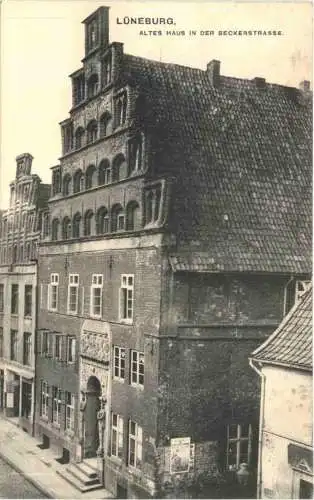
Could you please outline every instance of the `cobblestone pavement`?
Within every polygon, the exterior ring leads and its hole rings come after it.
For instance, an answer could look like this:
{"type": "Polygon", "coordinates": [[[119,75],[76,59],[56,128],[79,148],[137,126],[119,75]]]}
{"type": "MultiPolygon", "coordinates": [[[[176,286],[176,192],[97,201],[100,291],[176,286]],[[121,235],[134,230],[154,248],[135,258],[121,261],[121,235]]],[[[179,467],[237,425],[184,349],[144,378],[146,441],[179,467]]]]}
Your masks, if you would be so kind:
{"type": "Polygon", "coordinates": [[[0,498],[17,499],[38,499],[47,498],[28,481],[18,472],[0,458],[0,498]]]}

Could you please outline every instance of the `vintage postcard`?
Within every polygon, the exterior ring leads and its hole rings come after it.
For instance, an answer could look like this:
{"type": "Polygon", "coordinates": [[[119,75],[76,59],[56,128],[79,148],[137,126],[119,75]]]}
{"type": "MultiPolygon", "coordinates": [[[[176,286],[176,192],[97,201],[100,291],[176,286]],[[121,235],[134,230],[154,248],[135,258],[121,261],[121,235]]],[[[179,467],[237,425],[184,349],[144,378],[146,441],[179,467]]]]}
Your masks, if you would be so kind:
{"type": "Polygon", "coordinates": [[[280,2],[5,0],[1,5],[0,321],[0,498],[102,499],[107,498],[313,498],[312,383],[312,30],[313,8],[311,2],[289,1],[280,2]]]}

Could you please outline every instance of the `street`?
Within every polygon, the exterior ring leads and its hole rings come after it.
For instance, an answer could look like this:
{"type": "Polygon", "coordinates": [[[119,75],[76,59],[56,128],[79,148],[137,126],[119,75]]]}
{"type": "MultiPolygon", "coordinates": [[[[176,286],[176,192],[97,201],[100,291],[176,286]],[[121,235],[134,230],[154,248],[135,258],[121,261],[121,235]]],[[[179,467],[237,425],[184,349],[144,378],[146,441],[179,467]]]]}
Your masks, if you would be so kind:
{"type": "Polygon", "coordinates": [[[47,498],[19,473],[16,471],[9,465],[0,458],[0,498],[34,499],[47,498]]]}

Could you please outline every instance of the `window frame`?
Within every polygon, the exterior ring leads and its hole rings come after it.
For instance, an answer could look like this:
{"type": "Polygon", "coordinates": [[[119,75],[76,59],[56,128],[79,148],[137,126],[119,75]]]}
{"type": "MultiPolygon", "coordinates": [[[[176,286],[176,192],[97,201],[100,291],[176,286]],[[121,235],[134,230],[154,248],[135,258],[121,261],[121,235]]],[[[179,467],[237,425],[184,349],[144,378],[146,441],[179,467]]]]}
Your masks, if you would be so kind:
{"type": "Polygon", "coordinates": [[[121,274],[121,280],[119,292],[120,296],[119,297],[119,318],[120,322],[125,323],[132,324],[134,319],[134,274],[121,274]],[[128,303],[129,299],[131,302],[131,308],[128,307],[128,303]],[[130,279],[132,279],[132,285],[128,284],[130,279]],[[129,315],[129,311],[131,311],[130,317],[129,315]],[[131,293],[131,299],[129,296],[131,293]],[[126,281],[124,284],[124,279],[126,281]]]}
{"type": "Polygon", "coordinates": [[[250,466],[251,462],[252,452],[252,445],[253,435],[252,424],[246,424],[232,423],[227,426],[227,438],[226,461],[226,466],[229,471],[237,470],[242,462],[240,459],[241,453],[241,443],[247,443],[247,455],[248,459],[246,463],[250,466]],[[229,456],[233,454],[230,451],[230,443],[236,443],[236,464],[229,464],[229,456]],[[237,425],[237,433],[236,437],[230,437],[230,427],[237,425]],[[248,434],[243,435],[243,425],[248,426],[248,434]]]}
{"type": "Polygon", "coordinates": [[[11,285],[11,315],[18,315],[19,313],[19,284],[13,283],[11,285]],[[13,297],[15,298],[15,302],[13,301],[13,297]],[[15,290],[14,294],[13,291],[13,290],[15,290]],[[15,307],[12,306],[16,305],[15,306],[15,307]]]}
{"type": "Polygon", "coordinates": [[[50,396],[49,391],[49,385],[47,381],[43,380],[41,380],[41,390],[40,411],[40,418],[47,420],[48,420],[49,416],[49,400],[50,396]],[[45,411],[42,411],[44,407],[45,411]]]}
{"type": "Polygon", "coordinates": [[[31,366],[32,362],[32,334],[29,332],[23,332],[23,365],[27,366],[31,366]]]}
{"type": "Polygon", "coordinates": [[[110,452],[111,456],[118,460],[123,460],[124,444],[124,419],[120,414],[112,413],[111,416],[111,424],[110,447],[110,452]]]}
{"type": "Polygon", "coordinates": [[[18,330],[10,328],[10,360],[13,361],[17,361],[18,359],[18,330]]]}
{"type": "Polygon", "coordinates": [[[76,337],[74,336],[68,336],[67,339],[67,354],[66,356],[67,364],[74,364],[76,361],[76,337]],[[73,345],[72,344],[73,341],[73,345]]]}
{"type": "Polygon", "coordinates": [[[113,370],[113,375],[114,379],[123,382],[125,381],[126,369],[126,349],[122,347],[118,346],[114,345],[116,346],[113,346],[113,365],[114,363],[113,370]],[[122,366],[122,362],[124,362],[124,366],[122,366]],[[117,371],[117,376],[116,373],[116,369],[117,371]],[[122,354],[124,354],[124,358],[123,356],[122,354]]]}
{"type": "Polygon", "coordinates": [[[53,386],[52,389],[52,422],[54,426],[59,427],[61,426],[62,406],[63,401],[62,400],[62,391],[59,387],[53,386]]]}
{"type": "Polygon", "coordinates": [[[141,466],[140,468],[137,463],[138,459],[138,455],[140,455],[140,460],[142,466],[143,456],[143,428],[138,424],[130,419],[128,427],[128,466],[134,469],[141,470],[141,466]],[[135,464],[131,463],[131,458],[132,448],[131,444],[132,440],[134,443],[134,463],[135,464]],[[135,427],[135,432],[134,434],[131,429],[133,423],[135,427]],[[138,437],[140,433],[140,438],[138,437]],[[140,454],[139,452],[140,449],[140,454]]]}
{"type": "Polygon", "coordinates": [[[78,274],[72,273],[74,274],[69,274],[68,284],[67,299],[67,314],[73,315],[77,315],[78,313],[78,309],[79,289],[79,274],[78,274]],[[71,303],[71,290],[75,289],[75,309],[70,309],[71,303]]]}
{"type": "Polygon", "coordinates": [[[62,334],[54,334],[53,345],[53,358],[59,361],[62,361],[63,341],[62,343],[63,338],[62,334]]]}
{"type": "Polygon", "coordinates": [[[144,352],[139,351],[135,350],[131,350],[130,363],[130,385],[138,387],[142,389],[144,388],[145,374],[144,376],[145,370],[144,352]],[[143,373],[140,372],[140,366],[142,366],[143,364],[143,373]],[[142,364],[141,362],[141,357],[143,360],[142,364]],[[140,381],[142,378],[142,382],[140,381]]]}
{"type": "Polygon", "coordinates": [[[92,283],[90,289],[90,317],[98,319],[102,317],[102,310],[103,288],[103,274],[92,274],[92,283]],[[99,313],[95,312],[95,305],[94,301],[95,297],[94,292],[95,294],[95,290],[100,290],[99,303],[99,313]]]}
{"type": "Polygon", "coordinates": [[[65,404],[65,431],[69,433],[73,433],[74,435],[75,427],[75,394],[67,391],[66,393],[65,404]],[[70,403],[68,399],[70,395],[70,403]]]}
{"type": "Polygon", "coordinates": [[[25,284],[24,289],[24,317],[29,318],[31,318],[33,313],[33,286],[30,284],[25,284]],[[28,300],[30,296],[30,303],[28,303],[28,300]],[[28,305],[30,307],[27,307],[27,303],[28,305]]]}
{"type": "Polygon", "coordinates": [[[48,291],[48,310],[53,312],[58,311],[59,288],[59,273],[51,273],[50,277],[50,281],[48,291]],[[52,301],[53,295],[55,292],[55,298],[53,303],[52,301]],[[55,303],[55,307],[53,307],[54,302],[55,303]]]}

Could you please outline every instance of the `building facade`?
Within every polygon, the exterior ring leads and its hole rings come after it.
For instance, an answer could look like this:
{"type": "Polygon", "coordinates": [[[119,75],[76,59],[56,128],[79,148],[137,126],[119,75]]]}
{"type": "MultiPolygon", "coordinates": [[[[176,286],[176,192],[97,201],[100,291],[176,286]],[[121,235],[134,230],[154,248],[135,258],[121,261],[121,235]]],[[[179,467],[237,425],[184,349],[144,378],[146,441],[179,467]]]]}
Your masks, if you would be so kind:
{"type": "Polygon", "coordinates": [[[0,400],[1,410],[5,416],[13,419],[28,432],[33,433],[34,399],[35,339],[36,313],[37,275],[37,249],[42,230],[44,230],[42,214],[47,208],[47,202],[49,194],[49,185],[42,184],[38,175],[31,173],[33,157],[27,153],[17,156],[16,176],[10,185],[10,204],[8,209],[2,211],[0,242],[0,400]]]}
{"type": "Polygon", "coordinates": [[[258,486],[258,498],[290,498],[294,499],[313,498],[313,385],[312,372],[313,368],[312,331],[312,287],[309,288],[299,303],[288,315],[269,339],[252,353],[252,366],[257,370],[261,377],[262,389],[262,396],[260,408],[261,416],[258,486]]]}
{"type": "Polygon", "coordinates": [[[118,497],[176,496],[205,486],[233,493],[239,463],[248,462],[253,479],[257,458],[259,402],[259,380],[247,365],[250,352],[275,329],[308,279],[311,266],[311,109],[308,85],[299,90],[266,83],[264,79],[243,80],[221,76],[219,60],[209,62],[206,71],[148,60],[125,54],[122,43],[109,43],[109,9],[103,6],[85,19],[85,52],[81,68],[71,75],[73,92],[69,117],[61,123],[63,150],[59,165],[52,168],[52,189],[49,201],[50,234],[41,242],[39,256],[40,291],[36,370],[36,432],[46,446],[54,447],[62,460],[98,464],[101,480],[118,497]]]}

